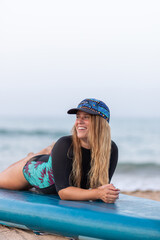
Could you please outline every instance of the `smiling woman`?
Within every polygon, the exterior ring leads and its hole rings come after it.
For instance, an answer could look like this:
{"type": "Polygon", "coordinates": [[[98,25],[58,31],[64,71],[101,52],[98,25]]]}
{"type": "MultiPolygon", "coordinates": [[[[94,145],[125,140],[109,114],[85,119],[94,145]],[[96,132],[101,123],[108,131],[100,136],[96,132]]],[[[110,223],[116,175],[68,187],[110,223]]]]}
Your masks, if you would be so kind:
{"type": "Polygon", "coordinates": [[[76,114],[76,120],[73,127],[72,136],[66,136],[61,138],[55,143],[36,154],[31,153],[27,157],[12,165],[0,174],[0,187],[2,188],[19,190],[34,187],[41,193],[45,193],[58,194],[62,200],[93,200],[100,199],[107,203],[111,203],[115,202],[119,194],[119,189],[115,188],[110,182],[116,167],[118,159],[118,149],[115,143],[111,139],[109,123],[110,115],[109,109],[105,103],[96,99],[85,99],[76,108],[68,110],[68,114],[76,114]]]}

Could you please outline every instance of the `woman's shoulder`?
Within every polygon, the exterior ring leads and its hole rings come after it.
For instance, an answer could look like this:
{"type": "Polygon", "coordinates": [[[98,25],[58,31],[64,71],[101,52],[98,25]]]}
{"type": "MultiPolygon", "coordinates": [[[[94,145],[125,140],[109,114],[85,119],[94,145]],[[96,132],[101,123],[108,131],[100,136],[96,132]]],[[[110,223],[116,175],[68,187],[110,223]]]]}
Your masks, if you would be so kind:
{"type": "Polygon", "coordinates": [[[56,141],[56,142],[52,149],[52,153],[51,154],[55,156],[55,155],[58,156],[62,154],[63,156],[63,154],[65,155],[68,151],[69,147],[70,148],[72,141],[72,136],[64,136],[60,138],[56,141]]]}
{"type": "Polygon", "coordinates": [[[64,136],[60,138],[56,141],[56,144],[60,145],[58,144],[62,145],[62,144],[66,146],[70,146],[72,142],[72,136],[70,135],[68,136],[64,136]]]}

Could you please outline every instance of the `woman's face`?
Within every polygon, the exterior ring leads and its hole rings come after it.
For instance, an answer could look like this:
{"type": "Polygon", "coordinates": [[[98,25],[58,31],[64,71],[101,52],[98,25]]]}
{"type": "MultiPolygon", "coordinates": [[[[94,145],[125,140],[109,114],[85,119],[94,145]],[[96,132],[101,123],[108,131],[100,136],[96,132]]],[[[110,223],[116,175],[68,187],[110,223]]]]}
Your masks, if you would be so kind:
{"type": "Polygon", "coordinates": [[[78,111],[76,115],[76,119],[75,126],[76,128],[77,136],[81,141],[86,142],[88,141],[88,137],[89,129],[91,122],[91,115],[82,111],[78,111]]]}

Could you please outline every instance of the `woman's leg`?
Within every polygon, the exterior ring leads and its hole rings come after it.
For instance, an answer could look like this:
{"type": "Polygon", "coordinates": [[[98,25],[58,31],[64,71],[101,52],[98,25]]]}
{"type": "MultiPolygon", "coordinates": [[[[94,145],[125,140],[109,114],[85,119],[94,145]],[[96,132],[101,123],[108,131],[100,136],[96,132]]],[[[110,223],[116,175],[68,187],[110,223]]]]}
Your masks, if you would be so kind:
{"type": "Polygon", "coordinates": [[[13,164],[7,168],[7,169],[0,173],[0,188],[2,188],[14,190],[20,190],[24,189],[29,188],[31,187],[27,180],[25,178],[23,174],[23,168],[25,165],[32,157],[43,154],[50,154],[52,148],[54,144],[53,144],[48,147],[42,150],[36,154],[32,153],[30,153],[23,159],[13,164]]]}

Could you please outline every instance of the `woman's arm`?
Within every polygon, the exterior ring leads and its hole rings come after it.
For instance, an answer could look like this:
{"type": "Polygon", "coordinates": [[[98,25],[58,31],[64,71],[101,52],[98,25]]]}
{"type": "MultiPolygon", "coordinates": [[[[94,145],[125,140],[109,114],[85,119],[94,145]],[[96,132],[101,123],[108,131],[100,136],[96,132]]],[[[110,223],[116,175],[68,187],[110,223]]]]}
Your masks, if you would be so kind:
{"type": "Polygon", "coordinates": [[[59,195],[62,200],[80,200],[78,201],[85,200],[95,200],[100,199],[105,202],[108,203],[114,203],[118,197],[119,195],[119,189],[116,189],[112,184],[108,184],[94,189],[89,189],[89,190],[76,187],[68,187],[63,189],[58,192],[59,195]]]}
{"type": "Polygon", "coordinates": [[[89,190],[76,187],[71,186],[66,188],[65,188],[59,191],[58,193],[61,199],[64,200],[96,200],[97,198],[97,193],[98,193],[97,189],[89,189],[89,190]]]}

